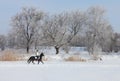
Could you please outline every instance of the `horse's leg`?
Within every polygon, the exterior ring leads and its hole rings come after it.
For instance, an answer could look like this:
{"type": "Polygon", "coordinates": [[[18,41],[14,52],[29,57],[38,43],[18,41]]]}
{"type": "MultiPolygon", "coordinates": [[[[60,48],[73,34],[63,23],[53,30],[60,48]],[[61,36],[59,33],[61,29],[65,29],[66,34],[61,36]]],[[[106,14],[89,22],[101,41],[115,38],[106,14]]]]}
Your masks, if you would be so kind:
{"type": "Polygon", "coordinates": [[[41,59],[41,63],[44,64],[44,63],[41,59]]]}
{"type": "Polygon", "coordinates": [[[28,65],[29,63],[30,65],[31,59],[28,59],[27,63],[28,61],[28,65]]]}
{"type": "Polygon", "coordinates": [[[40,61],[38,59],[38,65],[40,61]]]}
{"type": "Polygon", "coordinates": [[[27,62],[29,65],[30,61],[29,58],[27,62]]]}
{"type": "Polygon", "coordinates": [[[33,59],[32,62],[34,64],[35,64],[33,59]]]}
{"type": "Polygon", "coordinates": [[[29,65],[31,61],[29,61],[28,63],[29,65]]]}

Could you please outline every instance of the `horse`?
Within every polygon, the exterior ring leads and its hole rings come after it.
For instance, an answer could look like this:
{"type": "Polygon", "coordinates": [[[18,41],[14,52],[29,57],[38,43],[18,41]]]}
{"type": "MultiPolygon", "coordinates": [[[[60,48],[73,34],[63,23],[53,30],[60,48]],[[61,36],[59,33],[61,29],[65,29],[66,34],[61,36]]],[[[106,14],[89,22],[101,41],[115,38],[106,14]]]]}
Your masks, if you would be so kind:
{"type": "Polygon", "coordinates": [[[38,56],[31,56],[27,61],[27,62],[29,65],[32,61],[33,64],[35,64],[34,61],[38,61],[38,65],[40,62],[43,64],[45,63],[42,61],[42,57],[45,55],[42,53],[38,56]]]}

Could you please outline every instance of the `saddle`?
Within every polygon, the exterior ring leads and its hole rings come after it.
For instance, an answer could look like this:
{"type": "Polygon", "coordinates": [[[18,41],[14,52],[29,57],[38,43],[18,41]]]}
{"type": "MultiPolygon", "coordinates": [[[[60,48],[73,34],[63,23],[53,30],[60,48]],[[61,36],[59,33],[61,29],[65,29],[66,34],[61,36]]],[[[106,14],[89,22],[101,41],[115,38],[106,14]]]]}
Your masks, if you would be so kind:
{"type": "Polygon", "coordinates": [[[37,60],[40,59],[40,56],[35,56],[36,61],[37,60]]]}

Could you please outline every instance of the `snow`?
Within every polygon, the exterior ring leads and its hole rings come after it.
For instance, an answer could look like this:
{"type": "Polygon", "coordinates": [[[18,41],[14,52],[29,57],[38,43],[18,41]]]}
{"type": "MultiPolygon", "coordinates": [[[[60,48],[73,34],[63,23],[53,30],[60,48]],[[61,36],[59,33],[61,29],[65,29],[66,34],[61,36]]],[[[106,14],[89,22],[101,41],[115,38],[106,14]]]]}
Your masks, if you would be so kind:
{"type": "Polygon", "coordinates": [[[97,61],[79,62],[74,62],[56,61],[45,61],[45,64],[39,64],[39,66],[36,62],[36,64],[27,64],[27,62],[25,61],[15,61],[11,62],[3,61],[5,62],[0,62],[0,81],[120,81],[120,76],[119,78],[120,72],[120,58],[119,56],[114,58],[111,57],[113,56],[103,56],[104,60],[102,61],[97,61]]]}
{"type": "MultiPolygon", "coordinates": [[[[65,52],[61,51],[60,54],[56,55],[55,54],[54,50],[51,51],[47,49],[48,50],[40,50],[40,51],[45,53],[45,58],[47,58],[47,61],[44,61],[44,64],[38,64],[35,62],[36,64],[27,64],[27,61],[0,61],[0,81],[120,81],[120,54],[116,54],[100,55],[100,56],[102,59],[102,61],[98,60],[99,61],[89,60],[91,58],[87,52],[82,49],[77,48],[77,49],[72,48],[68,55],[65,52]],[[88,60],[84,62],[76,61],[65,61],[64,59],[74,55],[88,60]],[[82,50],[81,52],[79,51],[82,50]]],[[[28,59],[28,56],[24,58],[27,59],[28,59]]]]}

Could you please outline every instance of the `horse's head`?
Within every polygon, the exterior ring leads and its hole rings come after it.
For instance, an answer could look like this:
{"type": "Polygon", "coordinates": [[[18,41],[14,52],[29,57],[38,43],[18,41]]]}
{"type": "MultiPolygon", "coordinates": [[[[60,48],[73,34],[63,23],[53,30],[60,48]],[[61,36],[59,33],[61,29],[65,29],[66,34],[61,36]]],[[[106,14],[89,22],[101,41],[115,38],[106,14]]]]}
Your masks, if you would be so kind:
{"type": "Polygon", "coordinates": [[[42,56],[40,57],[45,56],[43,52],[39,55],[42,56]]]}

